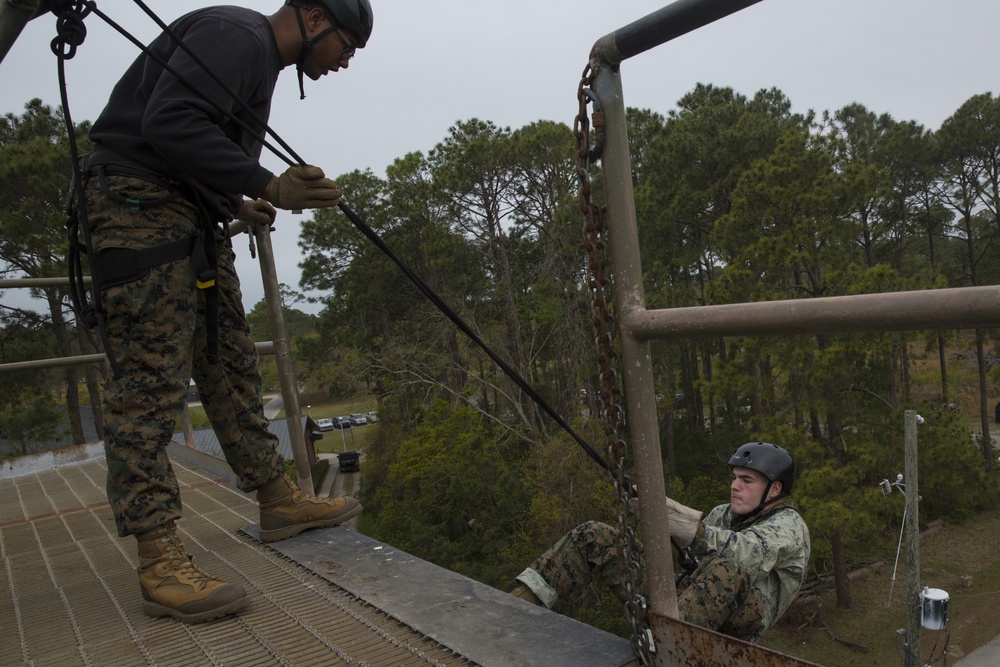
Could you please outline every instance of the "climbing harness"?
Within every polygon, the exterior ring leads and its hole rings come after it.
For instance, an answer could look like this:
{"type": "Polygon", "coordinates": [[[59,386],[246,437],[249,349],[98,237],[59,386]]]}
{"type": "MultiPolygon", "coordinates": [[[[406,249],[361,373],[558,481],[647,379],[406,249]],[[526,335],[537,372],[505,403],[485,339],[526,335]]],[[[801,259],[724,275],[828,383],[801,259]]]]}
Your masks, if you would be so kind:
{"type": "MultiPolygon", "coordinates": [[[[153,266],[190,256],[196,279],[196,287],[205,291],[206,321],[206,356],[211,363],[215,361],[218,348],[218,291],[215,280],[217,264],[214,225],[197,196],[178,183],[167,182],[158,175],[104,147],[99,147],[89,154],[82,166],[70,112],[65,75],[65,61],[72,58],[86,37],[85,18],[94,13],[132,42],[167,71],[181,79],[170,66],[97,8],[95,3],[81,0],[51,0],[50,6],[57,19],[57,36],[52,43],[52,49],[58,58],[60,89],[65,120],[70,141],[74,173],[66,207],[69,248],[70,298],[79,320],[89,327],[97,326],[113,373],[118,376],[120,371],[107,337],[105,318],[100,295],[101,289],[140,278],[153,266]],[[90,177],[98,177],[102,193],[112,200],[128,205],[135,211],[168,203],[182,196],[200,210],[201,236],[141,251],[110,249],[95,254],[88,222],[83,189],[90,177]],[[161,198],[140,201],[121,197],[107,184],[108,175],[134,177],[162,186],[169,194],[161,198]],[[92,295],[89,299],[83,278],[83,256],[88,257],[93,281],[92,295]],[[113,277],[109,279],[103,275],[104,271],[113,271],[113,277]]],[[[140,0],[134,0],[222,89],[246,111],[288,151],[293,151],[222,81],[140,0]]],[[[290,165],[295,163],[272,146],[253,128],[233,114],[224,110],[208,96],[193,90],[290,165]]]]}
{"type": "Polygon", "coordinates": [[[676,550],[680,572],[675,579],[675,587],[680,589],[684,581],[697,569],[700,564],[699,559],[694,554],[690,546],[682,547],[671,537],[671,542],[676,550]]]}
{"type": "Polygon", "coordinates": [[[580,82],[577,94],[579,110],[573,125],[577,144],[576,155],[579,205],[584,218],[583,243],[587,256],[587,275],[601,387],[601,418],[603,423],[616,498],[619,545],[626,567],[626,611],[632,630],[631,642],[636,655],[644,665],[651,665],[651,644],[647,624],[647,601],[642,592],[642,583],[645,576],[636,534],[638,525],[635,503],[635,487],[629,476],[630,458],[625,410],[619,378],[618,328],[612,298],[610,264],[607,242],[607,224],[606,207],[594,202],[590,172],[591,165],[601,157],[604,135],[604,118],[599,99],[591,87],[596,74],[588,63],[580,82]],[[591,102],[595,105],[592,116],[595,144],[591,145],[591,123],[586,109],[591,102]]]}

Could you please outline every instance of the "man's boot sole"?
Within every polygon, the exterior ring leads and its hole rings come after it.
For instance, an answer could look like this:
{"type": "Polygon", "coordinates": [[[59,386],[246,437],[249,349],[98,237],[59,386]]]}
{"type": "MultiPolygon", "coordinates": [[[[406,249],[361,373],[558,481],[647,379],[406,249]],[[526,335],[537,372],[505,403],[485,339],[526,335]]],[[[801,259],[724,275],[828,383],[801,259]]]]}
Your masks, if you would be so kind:
{"type": "Polygon", "coordinates": [[[260,536],[261,542],[274,542],[290,538],[307,529],[336,526],[360,514],[363,510],[363,506],[359,503],[352,509],[333,518],[309,522],[289,525],[281,528],[266,530],[261,525],[260,536]]]}
{"type": "Polygon", "coordinates": [[[169,617],[190,624],[202,623],[235,613],[247,606],[250,602],[249,596],[244,596],[220,607],[202,612],[196,613],[184,613],[174,608],[149,601],[144,601],[143,609],[146,614],[154,618],[169,617]]]}

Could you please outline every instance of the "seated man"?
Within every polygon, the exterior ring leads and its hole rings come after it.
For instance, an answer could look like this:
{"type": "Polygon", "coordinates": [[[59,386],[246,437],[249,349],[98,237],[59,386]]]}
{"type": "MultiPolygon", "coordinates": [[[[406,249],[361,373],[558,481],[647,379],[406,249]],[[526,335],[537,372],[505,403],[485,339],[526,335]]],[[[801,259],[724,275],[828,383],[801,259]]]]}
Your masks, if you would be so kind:
{"type": "MultiPolygon", "coordinates": [[[[667,498],[671,538],[681,547],[688,547],[698,564],[679,593],[678,604],[680,619],[754,644],[778,620],[795,597],[806,575],[810,551],[809,529],[797,511],[784,499],[791,494],[795,477],[794,461],[788,452],[775,444],[760,442],[742,444],[728,461],[732,474],[730,503],[715,507],[702,522],[701,513],[667,498]]],[[[618,548],[618,529],[592,520],[573,529],[516,578],[520,584],[512,594],[551,608],[560,597],[596,580],[608,586],[624,602],[627,598],[626,589],[627,577],[618,548]]]]}

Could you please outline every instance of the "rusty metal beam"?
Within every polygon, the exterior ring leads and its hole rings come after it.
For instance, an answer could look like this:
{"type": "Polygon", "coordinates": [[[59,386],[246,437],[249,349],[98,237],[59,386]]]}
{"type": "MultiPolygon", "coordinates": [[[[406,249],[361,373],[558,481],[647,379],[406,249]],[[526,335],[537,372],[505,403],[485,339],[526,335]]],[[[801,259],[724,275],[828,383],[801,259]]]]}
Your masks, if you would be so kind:
{"type": "MultiPolygon", "coordinates": [[[[662,459],[655,401],[653,370],[648,341],[632,336],[624,326],[620,336],[621,362],[619,367],[627,417],[627,426],[632,456],[632,472],[639,489],[638,505],[646,556],[645,583],[651,611],[674,617],[678,614],[662,459]]],[[[615,272],[614,297],[619,318],[626,318],[634,311],[643,311],[645,302],[632,183],[631,168],[621,79],[616,70],[601,64],[591,63],[599,73],[592,84],[605,117],[605,143],[601,158],[606,199],[609,255],[615,272]]]]}
{"type": "Polygon", "coordinates": [[[759,2],[761,0],[679,0],[607,35],[596,43],[592,55],[599,57],[616,66],[626,59],[660,45],[759,2]]]}
{"type": "MultiPolygon", "coordinates": [[[[0,373],[28,370],[40,370],[75,365],[85,365],[95,363],[104,363],[108,360],[104,353],[25,361],[0,364],[0,373]]],[[[259,355],[269,355],[274,354],[274,342],[269,341],[256,343],[256,348],[259,355]]]]}
{"type": "MultiPolygon", "coordinates": [[[[284,320],[279,285],[276,272],[276,262],[270,235],[270,225],[254,225],[253,232],[257,245],[268,317],[272,333],[280,387],[287,419],[289,424],[299,423],[301,413],[290,342],[284,320]]],[[[301,491],[308,494],[315,494],[304,434],[300,429],[289,427],[289,433],[298,485],[301,491]]]]}
{"type": "Polygon", "coordinates": [[[780,336],[825,333],[851,333],[871,331],[958,329],[1000,325],[1000,286],[987,286],[846,296],[651,310],[634,309],[622,316],[624,328],[641,340],[692,338],[723,336],[780,336]]]}
{"type": "MultiPolygon", "coordinates": [[[[0,279],[0,289],[13,288],[37,288],[69,286],[69,277],[53,277],[51,278],[6,278],[0,279]]],[[[83,284],[90,285],[93,279],[89,276],[83,276],[83,284]]]]}
{"type": "Polygon", "coordinates": [[[663,640],[657,642],[656,664],[674,667],[701,667],[707,665],[715,667],[819,667],[817,664],[752,644],[675,619],[651,613],[649,619],[654,635],[663,640]]]}

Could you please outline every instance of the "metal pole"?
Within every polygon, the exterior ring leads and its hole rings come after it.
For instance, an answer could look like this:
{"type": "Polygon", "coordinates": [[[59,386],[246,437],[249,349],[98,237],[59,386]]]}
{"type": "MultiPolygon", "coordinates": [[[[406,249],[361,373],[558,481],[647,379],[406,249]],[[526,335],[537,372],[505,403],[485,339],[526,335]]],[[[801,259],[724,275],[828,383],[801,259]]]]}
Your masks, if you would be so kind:
{"type": "MultiPolygon", "coordinates": [[[[623,60],[752,4],[759,0],[681,0],[598,41],[591,52],[591,66],[595,75],[592,86],[604,117],[604,147],[601,159],[606,195],[609,255],[615,275],[614,296],[620,326],[622,384],[626,405],[626,420],[634,463],[633,467],[639,491],[639,510],[645,548],[645,584],[649,598],[649,619],[655,647],[670,645],[671,629],[663,618],[676,619],[678,614],[662,459],[660,448],[651,356],[648,341],[635,335],[629,325],[631,315],[646,312],[626,124],[626,113],[618,64],[623,60]]],[[[656,664],[667,664],[665,653],[656,657],[656,664]]]]}
{"type": "Polygon", "coordinates": [[[1000,286],[987,286],[858,295],[652,310],[637,310],[628,314],[624,324],[638,337],[644,339],[698,338],[721,336],[797,335],[802,334],[975,328],[1000,324],[1000,286]]]}
{"type": "MultiPolygon", "coordinates": [[[[0,279],[0,289],[13,288],[38,288],[67,286],[71,283],[68,277],[51,277],[49,278],[4,278],[0,279]]],[[[84,275],[82,279],[83,284],[88,285],[92,284],[92,277],[84,275]]]]}
{"type": "Polygon", "coordinates": [[[913,410],[907,410],[904,415],[905,455],[904,468],[906,484],[905,500],[907,559],[907,627],[905,657],[906,665],[913,667],[919,666],[920,640],[919,538],[917,428],[917,413],[913,410]]]}
{"type": "Polygon", "coordinates": [[[281,307],[281,300],[269,225],[254,225],[254,233],[257,244],[265,297],[274,346],[280,386],[285,409],[291,446],[299,488],[305,493],[314,494],[314,490],[303,429],[299,427],[301,417],[291,349],[281,307]]]}
{"type": "MultiPolygon", "coordinates": [[[[28,370],[39,370],[76,365],[83,365],[106,362],[108,357],[103,353],[67,357],[63,357],[15,362],[0,364],[0,373],[28,370]]],[[[274,347],[272,341],[256,343],[256,348],[259,355],[269,355],[274,354],[274,347]]]]}
{"type": "Polygon", "coordinates": [[[610,65],[618,65],[624,60],[755,4],[761,0],[679,0],[630,24],[599,40],[595,46],[595,55],[597,51],[610,65]]]}
{"type": "Polygon", "coordinates": [[[186,447],[194,449],[195,447],[195,442],[193,430],[193,424],[189,404],[187,398],[185,398],[183,405],[181,416],[181,423],[186,447]]]}
{"type": "Polygon", "coordinates": [[[28,370],[41,370],[51,368],[79,365],[85,365],[95,363],[105,363],[107,359],[106,355],[102,353],[69,357],[64,357],[16,362],[12,362],[0,364],[0,373],[28,370]]]}
{"type": "MultiPolygon", "coordinates": [[[[660,447],[651,357],[648,343],[633,336],[625,326],[620,331],[622,359],[620,367],[626,406],[626,420],[634,463],[635,478],[639,489],[639,512],[643,535],[650,617],[655,643],[659,646],[665,638],[658,636],[655,615],[677,618],[678,614],[662,459],[660,447]]],[[[601,66],[593,86],[605,117],[605,148],[601,158],[606,195],[609,252],[615,273],[614,294],[619,319],[645,307],[624,103],[620,77],[612,67],[601,66]]]]}

